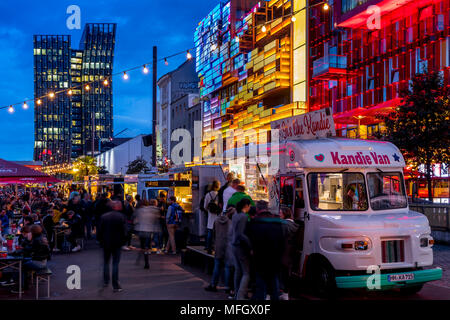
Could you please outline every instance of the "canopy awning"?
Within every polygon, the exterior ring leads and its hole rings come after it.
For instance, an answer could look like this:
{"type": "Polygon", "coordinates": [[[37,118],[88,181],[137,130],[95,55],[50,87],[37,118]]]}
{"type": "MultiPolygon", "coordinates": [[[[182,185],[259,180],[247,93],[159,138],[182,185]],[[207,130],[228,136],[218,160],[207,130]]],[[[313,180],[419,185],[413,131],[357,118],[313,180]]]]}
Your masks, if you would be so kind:
{"type": "Polygon", "coordinates": [[[19,164],[1,159],[0,160],[0,184],[31,184],[54,183],[62,182],[61,181],[53,177],[39,171],[37,171],[19,164]]]}
{"type": "Polygon", "coordinates": [[[349,111],[336,114],[334,116],[335,123],[338,124],[357,125],[359,120],[361,125],[367,125],[376,124],[382,122],[381,116],[382,118],[390,114],[401,102],[401,98],[397,98],[379,104],[373,107],[367,108],[359,108],[353,109],[349,111]]]}

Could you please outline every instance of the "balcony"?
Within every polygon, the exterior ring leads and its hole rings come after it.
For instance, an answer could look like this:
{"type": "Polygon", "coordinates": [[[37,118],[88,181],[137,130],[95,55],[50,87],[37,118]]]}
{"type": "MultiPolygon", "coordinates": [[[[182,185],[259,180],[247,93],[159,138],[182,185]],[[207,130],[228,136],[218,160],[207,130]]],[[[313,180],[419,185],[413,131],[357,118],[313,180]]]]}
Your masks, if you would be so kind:
{"type": "Polygon", "coordinates": [[[335,80],[347,75],[347,57],[342,55],[328,55],[313,61],[313,79],[318,80],[335,80]]]}

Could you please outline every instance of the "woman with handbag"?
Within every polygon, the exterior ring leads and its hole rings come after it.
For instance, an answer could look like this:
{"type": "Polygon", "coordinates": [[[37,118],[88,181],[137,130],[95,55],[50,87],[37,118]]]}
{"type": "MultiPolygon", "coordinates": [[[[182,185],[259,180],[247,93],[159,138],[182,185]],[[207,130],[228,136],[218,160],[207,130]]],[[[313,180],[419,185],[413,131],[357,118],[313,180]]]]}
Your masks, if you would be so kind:
{"type": "Polygon", "coordinates": [[[208,211],[207,232],[206,244],[205,249],[210,255],[212,252],[212,243],[214,223],[221,211],[219,204],[219,194],[218,192],[220,188],[220,181],[214,180],[211,187],[211,191],[205,196],[204,209],[208,211]]]}

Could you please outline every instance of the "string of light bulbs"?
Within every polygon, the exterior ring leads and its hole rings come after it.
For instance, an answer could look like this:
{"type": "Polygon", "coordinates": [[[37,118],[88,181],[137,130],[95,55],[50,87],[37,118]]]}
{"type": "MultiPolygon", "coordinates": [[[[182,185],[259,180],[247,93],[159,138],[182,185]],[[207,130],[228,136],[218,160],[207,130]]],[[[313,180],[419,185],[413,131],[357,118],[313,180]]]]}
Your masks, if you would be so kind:
{"type": "MultiPolygon", "coordinates": [[[[0,107],[0,111],[1,110],[7,109],[10,114],[15,113],[15,106],[21,106],[25,110],[29,109],[29,103],[33,101],[35,105],[41,105],[46,98],[54,99],[58,94],[65,93],[70,96],[72,96],[75,89],[80,89],[84,87],[85,91],[89,91],[93,85],[102,83],[104,87],[109,86],[112,77],[122,75],[124,80],[128,80],[130,72],[135,70],[142,69],[144,74],[148,74],[152,69],[153,61],[147,63],[114,73],[102,79],[88,82],[85,82],[81,85],[73,86],[69,88],[57,91],[52,91],[40,97],[29,99],[23,100],[23,101],[7,105],[7,106],[0,107]]],[[[158,59],[157,62],[163,62],[167,67],[169,64],[168,59],[173,58],[180,55],[185,54],[187,60],[191,60],[193,56],[191,52],[195,50],[195,47],[190,49],[181,51],[165,57],[158,59]]]]}

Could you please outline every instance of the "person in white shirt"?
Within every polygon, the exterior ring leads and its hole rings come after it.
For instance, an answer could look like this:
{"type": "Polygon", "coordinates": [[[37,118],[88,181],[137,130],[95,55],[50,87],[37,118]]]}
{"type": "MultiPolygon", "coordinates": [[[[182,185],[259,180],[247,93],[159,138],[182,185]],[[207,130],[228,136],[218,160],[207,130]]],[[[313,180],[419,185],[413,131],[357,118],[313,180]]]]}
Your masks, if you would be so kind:
{"type": "Polygon", "coordinates": [[[204,209],[208,212],[207,231],[207,235],[205,248],[210,254],[212,251],[212,242],[214,223],[217,218],[219,212],[220,214],[219,199],[218,192],[220,188],[220,181],[214,180],[211,187],[211,191],[206,194],[204,202],[204,209]],[[211,211],[210,203],[212,202],[216,204],[214,207],[217,208],[216,212],[211,211]]]}
{"type": "Polygon", "coordinates": [[[229,187],[225,189],[223,196],[224,205],[222,211],[226,213],[228,201],[231,197],[233,194],[237,192],[237,188],[240,184],[242,182],[238,179],[234,179],[229,187]]]}

